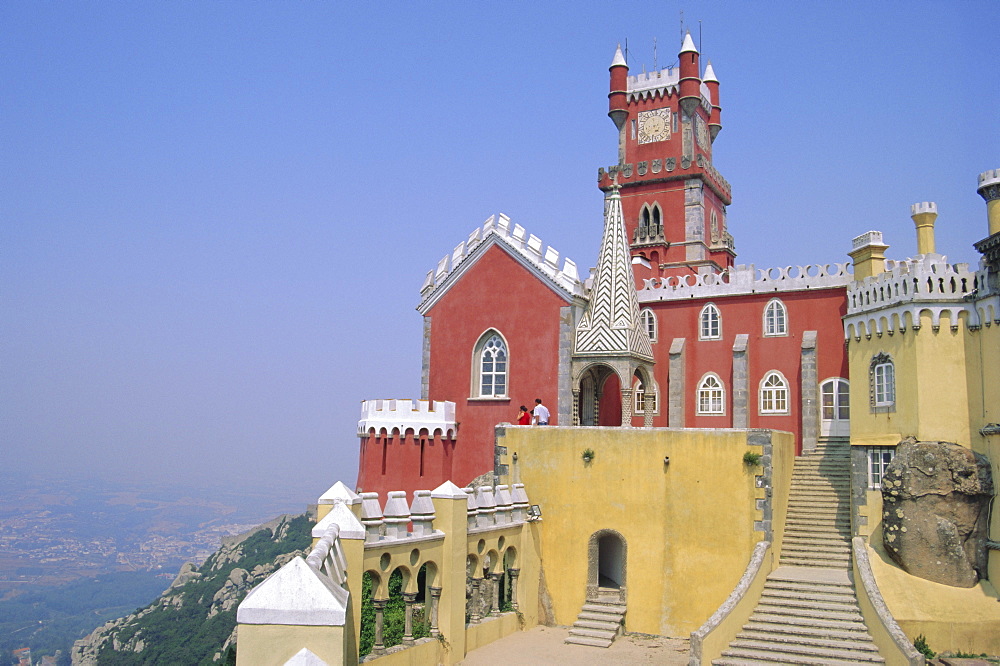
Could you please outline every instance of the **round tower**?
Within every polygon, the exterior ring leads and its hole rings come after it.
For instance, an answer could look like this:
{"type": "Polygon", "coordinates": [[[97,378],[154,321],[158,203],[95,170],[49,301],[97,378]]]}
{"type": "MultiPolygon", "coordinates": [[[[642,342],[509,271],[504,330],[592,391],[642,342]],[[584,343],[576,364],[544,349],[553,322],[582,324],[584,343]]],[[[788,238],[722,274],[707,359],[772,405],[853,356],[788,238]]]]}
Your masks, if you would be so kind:
{"type": "Polygon", "coordinates": [[[620,132],[628,116],[627,103],[627,87],[628,67],[619,44],[610,67],[609,116],[620,132]]]}
{"type": "Polygon", "coordinates": [[[911,217],[916,226],[917,236],[917,252],[922,255],[936,253],[935,244],[934,225],[938,215],[936,203],[932,202],[922,202],[911,205],[911,217]]]}
{"type": "Polygon", "coordinates": [[[721,108],[719,100],[719,82],[716,77],[711,61],[708,61],[703,80],[711,93],[711,100],[712,108],[708,125],[711,139],[713,143],[721,129],[721,108]]]}
{"type": "Polygon", "coordinates": [[[690,33],[686,33],[679,55],[679,99],[682,110],[688,116],[692,116],[701,99],[700,90],[701,81],[700,76],[699,53],[691,37],[690,33]]]}

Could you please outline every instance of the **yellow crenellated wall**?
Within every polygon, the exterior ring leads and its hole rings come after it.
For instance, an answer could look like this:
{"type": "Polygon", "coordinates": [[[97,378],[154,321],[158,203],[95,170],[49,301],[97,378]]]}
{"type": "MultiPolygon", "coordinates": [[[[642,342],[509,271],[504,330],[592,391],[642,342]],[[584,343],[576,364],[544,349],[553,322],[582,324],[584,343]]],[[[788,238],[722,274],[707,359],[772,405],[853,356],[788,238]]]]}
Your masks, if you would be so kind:
{"type": "MultiPolygon", "coordinates": [[[[575,621],[586,598],[589,537],[601,529],[620,532],[627,545],[627,600],[626,631],[682,637],[699,627],[727,598],[746,568],[755,544],[765,536],[753,526],[762,516],[755,503],[766,497],[769,489],[756,487],[755,477],[763,468],[751,468],[742,461],[747,449],[761,453],[763,448],[748,446],[749,430],[578,428],[562,427],[502,430],[496,442],[507,450],[499,462],[510,465],[510,479],[525,483],[531,503],[541,506],[544,527],[539,531],[544,575],[556,625],[570,625],[575,621]],[[589,448],[596,454],[590,463],[582,461],[583,450],[589,448]]],[[[773,453],[772,502],[782,504],[772,520],[783,521],[794,455],[794,436],[787,432],[759,431],[771,434],[773,453]]],[[[774,524],[774,532],[780,535],[783,525],[774,524]]]]}

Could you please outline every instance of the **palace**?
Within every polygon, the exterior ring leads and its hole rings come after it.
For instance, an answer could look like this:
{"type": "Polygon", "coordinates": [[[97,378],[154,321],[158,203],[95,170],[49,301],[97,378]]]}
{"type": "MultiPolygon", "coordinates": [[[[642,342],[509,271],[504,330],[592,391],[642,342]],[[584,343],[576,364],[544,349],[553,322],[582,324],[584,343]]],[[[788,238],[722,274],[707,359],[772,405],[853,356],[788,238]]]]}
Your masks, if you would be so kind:
{"type": "Polygon", "coordinates": [[[609,115],[619,136],[617,161],[598,171],[598,186],[605,194],[604,226],[596,268],[588,272],[503,214],[476,227],[426,274],[417,308],[424,320],[421,398],[364,401],[359,425],[360,463],[355,487],[338,482],[321,496],[310,557],[294,559],[250,593],[239,608],[238,664],[454,664],[477,647],[537,624],[570,626],[567,642],[599,650],[623,631],[691,638],[691,663],[925,663],[913,643],[919,634],[936,648],[1000,654],[999,516],[992,514],[1000,445],[1000,169],[980,174],[978,192],[986,201],[989,236],[978,243],[979,267],[951,263],[934,249],[935,203],[912,205],[919,255],[889,261],[880,231],[844,240],[850,263],[764,269],[739,263],[726,218],[731,189],[714,164],[713,149],[722,129],[719,81],[687,35],[676,66],[633,76],[619,48],[610,65],[609,115]],[[536,397],[552,412],[549,426],[511,425],[520,404],[532,406],[536,397]],[[392,603],[403,609],[400,645],[388,639],[392,603]]]}

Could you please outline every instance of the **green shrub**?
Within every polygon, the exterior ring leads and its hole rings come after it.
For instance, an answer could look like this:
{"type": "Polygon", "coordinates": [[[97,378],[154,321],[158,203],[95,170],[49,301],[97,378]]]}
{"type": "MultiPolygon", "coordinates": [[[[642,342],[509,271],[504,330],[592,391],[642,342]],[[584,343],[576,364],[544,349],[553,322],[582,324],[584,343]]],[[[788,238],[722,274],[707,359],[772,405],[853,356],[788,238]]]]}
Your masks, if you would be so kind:
{"type": "Polygon", "coordinates": [[[933,658],[936,653],[929,647],[923,634],[919,634],[913,642],[914,647],[928,659],[933,658]]]}
{"type": "Polygon", "coordinates": [[[751,466],[756,466],[760,465],[762,458],[761,454],[756,453],[748,450],[744,453],[743,457],[743,461],[746,465],[751,466]]]}

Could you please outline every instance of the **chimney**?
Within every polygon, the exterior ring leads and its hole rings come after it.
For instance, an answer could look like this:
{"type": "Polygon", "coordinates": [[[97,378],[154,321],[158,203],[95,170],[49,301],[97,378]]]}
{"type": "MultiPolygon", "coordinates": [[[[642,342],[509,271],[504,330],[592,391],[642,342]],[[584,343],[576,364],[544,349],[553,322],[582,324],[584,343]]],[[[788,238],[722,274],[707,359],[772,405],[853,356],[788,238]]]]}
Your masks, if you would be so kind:
{"type": "Polygon", "coordinates": [[[934,225],[938,215],[936,203],[932,202],[922,202],[911,205],[911,217],[916,226],[917,236],[917,252],[922,255],[936,253],[935,246],[934,225]]]}

